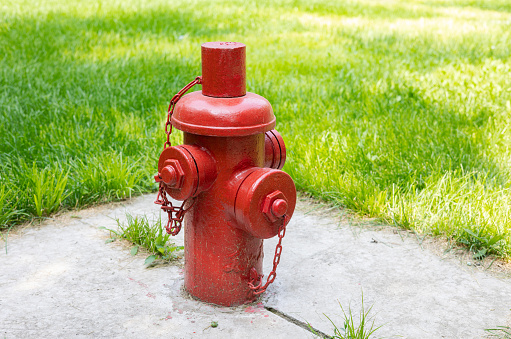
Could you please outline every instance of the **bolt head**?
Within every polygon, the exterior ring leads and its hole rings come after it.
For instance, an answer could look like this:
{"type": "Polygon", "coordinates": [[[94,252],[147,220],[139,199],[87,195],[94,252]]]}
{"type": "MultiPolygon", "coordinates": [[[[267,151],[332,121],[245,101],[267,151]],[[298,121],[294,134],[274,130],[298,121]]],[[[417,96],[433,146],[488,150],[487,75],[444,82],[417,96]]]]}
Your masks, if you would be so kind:
{"type": "Polygon", "coordinates": [[[176,170],[171,165],[167,165],[167,166],[163,168],[160,174],[162,179],[164,183],[170,186],[174,185],[176,183],[177,175],[176,170]]]}
{"type": "Polygon", "coordinates": [[[286,200],[282,199],[278,199],[274,200],[271,206],[271,210],[272,214],[278,218],[283,217],[286,213],[288,208],[288,204],[286,200]]]}
{"type": "Polygon", "coordinates": [[[174,189],[178,189],[182,187],[184,180],[185,173],[180,164],[178,160],[173,159],[169,160],[165,160],[164,167],[160,173],[162,179],[165,184],[174,189]]]}
{"type": "Polygon", "coordinates": [[[287,211],[288,207],[287,199],[281,191],[277,190],[269,194],[264,198],[261,210],[269,220],[270,222],[274,222],[280,219],[284,216],[287,211]]]}

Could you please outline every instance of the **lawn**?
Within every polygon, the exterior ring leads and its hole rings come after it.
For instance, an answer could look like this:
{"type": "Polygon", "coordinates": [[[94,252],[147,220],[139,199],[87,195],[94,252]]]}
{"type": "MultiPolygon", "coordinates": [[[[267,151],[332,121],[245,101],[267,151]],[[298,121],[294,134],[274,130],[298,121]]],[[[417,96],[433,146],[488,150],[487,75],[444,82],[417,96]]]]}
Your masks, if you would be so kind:
{"type": "MultiPolygon", "coordinates": [[[[511,148],[511,3],[505,0],[313,1],[175,1],[161,0],[85,1],[54,0],[40,1],[0,1],[0,227],[6,228],[35,217],[45,217],[62,209],[76,208],[155,190],[156,161],[164,141],[163,127],[168,101],[173,94],[200,73],[200,44],[207,41],[239,41],[247,44],[248,90],[264,96],[271,102],[288,149],[288,160],[284,170],[292,175],[299,190],[346,207],[363,216],[373,217],[420,233],[447,237],[470,248],[480,256],[491,254],[511,258],[511,148]]],[[[174,144],[181,139],[174,133],[174,144]]]]}

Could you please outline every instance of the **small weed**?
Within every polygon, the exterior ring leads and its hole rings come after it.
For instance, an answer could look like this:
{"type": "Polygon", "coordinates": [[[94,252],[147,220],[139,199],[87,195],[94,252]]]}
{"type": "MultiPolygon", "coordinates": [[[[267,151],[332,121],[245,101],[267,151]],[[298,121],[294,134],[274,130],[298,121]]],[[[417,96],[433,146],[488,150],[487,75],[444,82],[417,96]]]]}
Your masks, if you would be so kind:
{"type": "MultiPolygon", "coordinates": [[[[376,331],[382,326],[374,327],[374,316],[369,316],[373,306],[366,310],[364,306],[364,299],[362,293],[362,303],[359,315],[358,325],[356,325],[350,303],[347,312],[340,303],[339,305],[343,313],[344,320],[344,324],[342,328],[338,327],[332,320],[332,319],[325,314],[325,315],[334,327],[334,334],[328,338],[339,339],[367,339],[371,337],[375,331],[376,331]]],[[[310,324],[309,327],[313,333],[317,334],[310,324]]]]}
{"type": "Polygon", "coordinates": [[[484,330],[490,333],[491,333],[491,337],[495,338],[506,339],[511,339],[511,327],[503,326],[497,326],[496,328],[490,329],[486,329],[484,330]]]}
{"type": "Polygon", "coordinates": [[[207,327],[203,329],[203,332],[211,328],[217,328],[218,326],[218,321],[211,321],[211,322],[207,327]]]}
{"type": "Polygon", "coordinates": [[[119,230],[117,231],[101,227],[99,229],[104,229],[109,231],[111,235],[111,239],[107,240],[108,243],[114,241],[118,238],[125,239],[134,244],[130,251],[132,255],[136,255],[141,247],[145,248],[150,254],[143,263],[147,265],[158,259],[162,259],[168,261],[178,258],[176,251],[184,250],[184,246],[177,246],[173,243],[169,242],[170,235],[166,233],[162,225],[160,217],[157,222],[151,223],[146,216],[138,216],[134,217],[128,213],[126,216],[126,223],[121,222],[119,219],[116,219],[119,230]]]}
{"type": "Polygon", "coordinates": [[[469,248],[470,251],[474,253],[473,258],[477,260],[480,260],[491,254],[502,256],[505,254],[505,249],[501,242],[505,239],[505,235],[501,234],[494,235],[490,234],[483,228],[474,227],[473,230],[465,228],[460,236],[457,241],[462,244],[469,248]]]}

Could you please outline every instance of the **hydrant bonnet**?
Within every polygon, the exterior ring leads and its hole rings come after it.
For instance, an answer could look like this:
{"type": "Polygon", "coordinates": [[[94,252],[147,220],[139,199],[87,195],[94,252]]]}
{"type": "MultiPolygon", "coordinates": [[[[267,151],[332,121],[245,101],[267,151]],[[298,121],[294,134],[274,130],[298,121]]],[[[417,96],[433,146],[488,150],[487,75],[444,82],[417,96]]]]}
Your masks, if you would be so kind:
{"type": "Polygon", "coordinates": [[[247,136],[266,132],[275,128],[276,120],[271,105],[264,97],[246,91],[245,66],[245,45],[240,43],[226,42],[212,42],[201,45],[203,60],[202,92],[198,91],[183,96],[176,106],[172,118],[172,125],[182,131],[199,135],[220,136],[247,136]]]}

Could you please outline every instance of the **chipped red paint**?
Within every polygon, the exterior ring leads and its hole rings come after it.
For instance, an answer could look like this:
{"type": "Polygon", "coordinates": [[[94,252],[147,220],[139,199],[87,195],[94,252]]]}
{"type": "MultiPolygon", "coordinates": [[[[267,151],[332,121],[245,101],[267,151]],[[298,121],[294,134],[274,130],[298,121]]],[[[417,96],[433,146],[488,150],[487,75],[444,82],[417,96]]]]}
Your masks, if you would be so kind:
{"type": "Polygon", "coordinates": [[[259,303],[255,306],[249,306],[245,308],[244,312],[246,313],[250,313],[264,315],[265,317],[269,316],[267,314],[267,312],[262,303],[259,303]]]}

